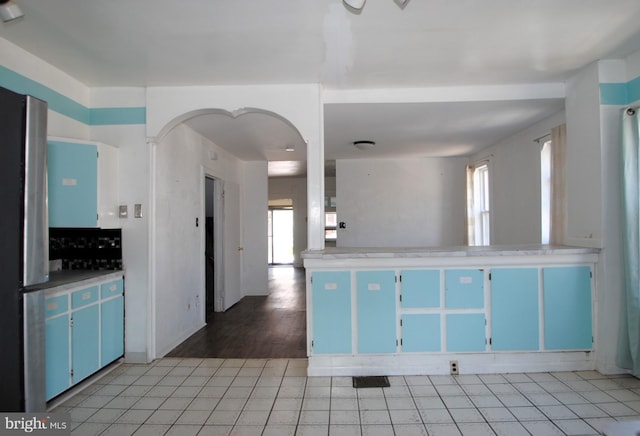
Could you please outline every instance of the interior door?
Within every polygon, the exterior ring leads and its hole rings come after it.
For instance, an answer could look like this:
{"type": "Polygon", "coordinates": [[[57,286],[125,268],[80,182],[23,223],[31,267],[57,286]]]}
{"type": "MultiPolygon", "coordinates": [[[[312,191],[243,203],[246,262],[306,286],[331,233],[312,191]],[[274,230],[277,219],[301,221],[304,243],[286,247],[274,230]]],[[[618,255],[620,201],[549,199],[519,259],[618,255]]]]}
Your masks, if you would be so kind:
{"type": "Polygon", "coordinates": [[[241,234],[240,211],[240,191],[239,184],[233,182],[225,181],[224,186],[224,258],[225,262],[224,267],[224,301],[223,306],[225,311],[240,300],[242,296],[241,289],[241,273],[242,257],[241,234]]]}

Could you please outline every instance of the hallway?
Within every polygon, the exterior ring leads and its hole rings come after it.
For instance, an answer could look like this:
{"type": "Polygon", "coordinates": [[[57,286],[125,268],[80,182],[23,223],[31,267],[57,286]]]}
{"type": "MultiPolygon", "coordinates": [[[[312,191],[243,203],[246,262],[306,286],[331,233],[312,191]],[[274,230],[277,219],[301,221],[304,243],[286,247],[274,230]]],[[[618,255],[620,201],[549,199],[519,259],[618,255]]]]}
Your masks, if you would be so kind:
{"type": "Polygon", "coordinates": [[[170,352],[166,357],[268,358],[297,358],[306,357],[306,305],[304,268],[282,267],[269,267],[269,296],[247,296],[225,312],[215,312],[211,322],[170,352]]]}

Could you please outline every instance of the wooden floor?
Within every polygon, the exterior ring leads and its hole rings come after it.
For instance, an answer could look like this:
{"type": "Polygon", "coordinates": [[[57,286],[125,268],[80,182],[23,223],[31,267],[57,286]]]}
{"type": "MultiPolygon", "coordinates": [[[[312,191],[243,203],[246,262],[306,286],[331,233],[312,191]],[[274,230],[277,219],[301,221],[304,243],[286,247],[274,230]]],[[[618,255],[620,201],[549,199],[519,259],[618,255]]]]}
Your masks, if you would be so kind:
{"type": "Polygon", "coordinates": [[[167,356],[172,357],[263,358],[295,358],[306,357],[306,304],[304,268],[278,267],[269,268],[269,295],[265,297],[259,296],[244,297],[241,301],[226,311],[214,313],[211,322],[170,352],[167,356]]]}

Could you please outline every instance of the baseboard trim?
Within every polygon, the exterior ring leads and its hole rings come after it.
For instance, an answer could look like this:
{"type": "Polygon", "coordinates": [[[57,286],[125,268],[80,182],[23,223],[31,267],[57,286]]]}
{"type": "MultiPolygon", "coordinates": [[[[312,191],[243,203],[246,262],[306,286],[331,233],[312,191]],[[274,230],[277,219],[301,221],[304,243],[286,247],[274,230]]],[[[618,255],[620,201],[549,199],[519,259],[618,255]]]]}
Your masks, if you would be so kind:
{"type": "Polygon", "coordinates": [[[523,373],[528,372],[572,371],[595,370],[595,362],[592,352],[587,351],[568,351],[562,352],[477,353],[446,353],[440,354],[422,353],[383,355],[330,355],[322,356],[314,355],[309,357],[308,376],[356,376],[379,375],[441,375],[450,374],[450,364],[453,360],[457,361],[459,374],[523,373]]]}

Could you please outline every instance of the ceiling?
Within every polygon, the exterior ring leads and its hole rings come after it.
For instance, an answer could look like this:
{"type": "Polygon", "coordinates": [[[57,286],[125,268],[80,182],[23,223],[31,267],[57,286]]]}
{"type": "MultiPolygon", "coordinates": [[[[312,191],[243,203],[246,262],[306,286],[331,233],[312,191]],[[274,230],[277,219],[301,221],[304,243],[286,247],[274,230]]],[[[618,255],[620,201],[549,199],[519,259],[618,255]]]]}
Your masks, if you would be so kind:
{"type": "MultiPolygon", "coordinates": [[[[89,86],[223,85],[320,83],[324,90],[336,93],[372,89],[471,87],[561,83],[585,65],[600,59],[620,58],[640,49],[640,2],[636,0],[481,0],[413,0],[402,10],[391,0],[369,0],[360,14],[347,10],[340,0],[182,0],[139,0],[128,2],[113,0],[15,0],[25,12],[25,19],[0,25],[0,36],[65,71],[89,86]]],[[[325,155],[328,159],[469,155],[563,109],[563,98],[532,98],[521,99],[466,99],[432,102],[348,102],[337,99],[325,105],[325,155]],[[364,139],[376,141],[375,149],[363,153],[349,144],[364,139]]],[[[288,171],[305,167],[291,162],[305,160],[305,143],[293,126],[273,114],[258,112],[234,116],[217,110],[186,123],[244,160],[267,160],[288,171]],[[284,152],[286,145],[293,145],[296,151],[284,152]]]]}

